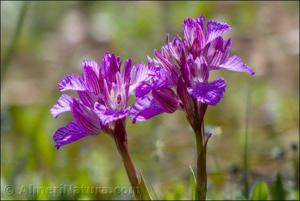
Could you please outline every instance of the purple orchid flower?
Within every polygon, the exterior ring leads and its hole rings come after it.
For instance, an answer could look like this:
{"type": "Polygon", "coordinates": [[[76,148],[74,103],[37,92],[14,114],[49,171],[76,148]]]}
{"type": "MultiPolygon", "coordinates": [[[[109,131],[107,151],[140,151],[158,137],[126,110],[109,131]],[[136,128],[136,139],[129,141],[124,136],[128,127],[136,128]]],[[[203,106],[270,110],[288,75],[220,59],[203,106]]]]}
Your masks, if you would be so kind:
{"type": "Polygon", "coordinates": [[[134,122],[139,121],[144,121],[157,115],[163,113],[172,113],[179,109],[185,111],[187,118],[195,133],[196,137],[198,159],[197,160],[197,182],[196,197],[200,200],[205,200],[206,196],[207,181],[206,166],[206,145],[211,134],[206,134],[204,130],[204,116],[208,105],[216,105],[223,99],[226,87],[226,82],[224,78],[219,78],[209,82],[209,76],[211,71],[221,69],[247,73],[254,76],[254,72],[250,67],[243,63],[242,59],[236,55],[230,56],[230,50],[232,43],[231,39],[225,40],[221,36],[232,29],[227,23],[213,20],[209,20],[205,26],[205,16],[201,16],[197,19],[188,18],[184,20],[183,27],[183,39],[177,35],[171,41],[167,35],[167,44],[161,48],[161,51],[154,50],[154,58],[148,57],[148,67],[155,74],[154,78],[146,83],[148,94],[139,97],[132,107],[130,114],[134,122]]]}
{"type": "Polygon", "coordinates": [[[103,132],[112,136],[117,146],[119,152],[122,157],[128,176],[134,190],[137,199],[150,199],[150,196],[141,176],[133,164],[128,152],[126,126],[125,124],[126,118],[130,113],[131,108],[128,104],[129,98],[132,95],[138,94],[137,88],[141,88],[141,85],[151,78],[151,73],[145,65],[139,64],[132,66],[131,59],[126,60],[123,68],[121,71],[121,62],[120,58],[110,53],[106,53],[103,58],[100,66],[94,61],[87,60],[82,62],[83,74],[82,76],[71,74],[64,78],[58,85],[59,90],[62,92],[69,90],[73,90],[77,93],[78,97],[74,97],[64,94],[59,98],[57,102],[50,110],[51,114],[56,118],[63,112],[71,112],[73,119],[70,123],[56,131],[53,137],[57,149],[65,145],[73,142],[89,135],[95,135],[103,132]]]}
{"type": "Polygon", "coordinates": [[[124,121],[128,115],[130,110],[128,103],[129,96],[134,94],[137,88],[150,77],[149,73],[145,67],[141,64],[137,64],[132,67],[132,62],[130,58],[125,62],[123,71],[121,71],[121,60],[113,54],[106,53],[102,61],[101,65],[99,65],[94,61],[87,61],[82,62],[83,76],[80,76],[72,74],[67,76],[58,84],[58,88],[63,92],[69,90],[73,90],[78,94],[78,98],[64,94],[60,97],[55,105],[51,109],[51,113],[56,119],[62,112],[71,112],[74,120],[67,125],[57,130],[53,136],[57,148],[75,141],[85,136],[98,134],[104,132],[111,135],[113,132],[113,124],[117,121],[124,121]]]}
{"type": "Polygon", "coordinates": [[[152,92],[152,96],[150,95],[141,96],[133,106],[136,110],[131,113],[134,122],[146,120],[156,115],[166,112],[170,113],[176,111],[176,109],[182,109],[189,113],[193,112],[188,110],[194,99],[197,104],[216,105],[223,99],[226,87],[226,82],[224,78],[219,78],[210,82],[209,77],[210,72],[214,70],[221,69],[241,72],[245,72],[254,76],[254,72],[250,67],[243,63],[242,59],[235,55],[230,57],[230,50],[232,43],[231,39],[225,40],[221,36],[232,29],[227,23],[214,20],[209,20],[205,27],[205,19],[203,15],[197,19],[188,18],[184,20],[183,27],[184,36],[182,40],[178,35],[170,41],[167,35],[167,44],[161,48],[161,51],[154,50],[154,59],[148,57],[148,68],[153,72],[154,76],[158,81],[153,80],[147,83],[147,93],[152,92]],[[176,89],[177,94],[173,90],[174,86],[176,89]],[[143,104],[145,107],[138,107],[143,104]]]}

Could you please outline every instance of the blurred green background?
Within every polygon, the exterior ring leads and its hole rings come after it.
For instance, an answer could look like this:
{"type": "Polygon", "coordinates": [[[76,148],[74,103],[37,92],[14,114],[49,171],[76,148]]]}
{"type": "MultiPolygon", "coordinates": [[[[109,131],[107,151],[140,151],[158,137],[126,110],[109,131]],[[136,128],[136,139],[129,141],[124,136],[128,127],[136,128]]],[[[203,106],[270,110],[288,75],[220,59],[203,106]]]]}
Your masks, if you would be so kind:
{"type": "MultiPolygon", "coordinates": [[[[68,113],[54,120],[48,111],[60,95],[56,85],[67,73],[80,73],[80,61],[86,58],[100,60],[105,51],[110,51],[120,55],[123,60],[130,57],[137,63],[146,61],[146,55],[152,56],[154,48],[158,49],[164,44],[167,33],[182,35],[182,23],[184,18],[205,15],[207,19],[216,19],[225,21],[232,25],[233,30],[225,36],[234,38],[232,52],[241,56],[246,63],[256,71],[256,77],[251,77],[245,74],[221,71],[214,73],[213,77],[222,76],[228,81],[228,88],[224,99],[218,106],[209,108],[205,119],[207,127],[212,129],[215,134],[209,142],[207,165],[209,176],[208,199],[238,199],[247,198],[258,181],[264,181],[269,188],[268,199],[299,199],[299,2],[150,2],[99,2],[95,1],[75,2],[15,2],[1,1],[1,199],[125,199],[132,198],[130,193],[104,192],[90,192],[63,190],[45,192],[45,190],[65,185],[70,186],[101,187],[109,189],[129,186],[126,173],[113,141],[106,135],[91,136],[56,150],[51,137],[56,130],[72,119],[68,113]]],[[[132,125],[128,120],[129,148],[136,166],[141,169],[154,197],[158,199],[191,199],[191,172],[189,166],[194,167],[196,159],[194,135],[187,122],[184,113],[179,112],[171,115],[165,114],[148,121],[132,125]]]]}

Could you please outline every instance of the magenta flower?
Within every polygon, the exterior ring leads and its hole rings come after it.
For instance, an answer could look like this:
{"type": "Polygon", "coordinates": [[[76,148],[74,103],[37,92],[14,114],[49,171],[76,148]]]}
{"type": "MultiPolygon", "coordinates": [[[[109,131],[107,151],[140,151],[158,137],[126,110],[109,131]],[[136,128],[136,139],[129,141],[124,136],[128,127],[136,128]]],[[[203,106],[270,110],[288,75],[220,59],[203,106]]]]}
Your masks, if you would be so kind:
{"type": "Polygon", "coordinates": [[[230,50],[232,42],[231,39],[225,40],[222,38],[222,34],[231,30],[231,26],[226,23],[213,20],[209,20],[205,26],[204,15],[197,19],[187,18],[183,24],[183,31],[184,35],[183,39],[178,36],[174,37],[172,41],[169,40],[169,36],[167,36],[167,44],[161,48],[161,51],[154,50],[154,59],[148,57],[148,66],[154,73],[157,81],[153,80],[144,84],[143,90],[146,92],[140,94],[146,94],[151,91],[152,95],[141,96],[133,106],[136,110],[132,111],[131,115],[134,121],[142,121],[164,112],[171,113],[179,109],[183,109],[188,113],[192,113],[191,103],[194,99],[198,104],[215,105],[221,101],[224,96],[226,86],[226,82],[224,78],[219,78],[209,82],[209,75],[211,71],[221,69],[241,72],[245,72],[254,76],[254,72],[250,67],[243,63],[242,59],[235,55],[230,57],[230,50]],[[171,90],[176,87],[175,91],[171,90]]]}
{"type": "Polygon", "coordinates": [[[124,68],[121,72],[121,63],[120,58],[115,56],[114,54],[106,53],[102,61],[101,65],[99,65],[94,61],[86,61],[82,62],[83,76],[80,76],[72,74],[67,76],[58,84],[58,88],[63,92],[69,90],[73,90],[78,94],[78,98],[64,94],[60,97],[55,105],[51,109],[51,114],[56,118],[63,112],[71,112],[73,118],[72,122],[56,131],[53,138],[57,148],[75,141],[85,136],[98,134],[101,132],[105,132],[109,134],[113,134],[113,124],[117,121],[124,121],[129,114],[130,108],[128,105],[129,96],[134,94],[137,88],[144,82],[151,77],[145,66],[141,64],[135,65],[131,68],[132,64],[131,58],[127,60],[124,65],[124,68]]]}

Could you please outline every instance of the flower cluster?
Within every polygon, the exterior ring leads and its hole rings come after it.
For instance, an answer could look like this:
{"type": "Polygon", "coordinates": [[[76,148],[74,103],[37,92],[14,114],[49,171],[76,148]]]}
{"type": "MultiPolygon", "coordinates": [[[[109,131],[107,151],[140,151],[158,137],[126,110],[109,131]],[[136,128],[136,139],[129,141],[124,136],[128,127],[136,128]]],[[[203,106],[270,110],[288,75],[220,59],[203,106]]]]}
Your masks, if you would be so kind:
{"type": "Polygon", "coordinates": [[[233,56],[230,55],[230,50],[232,43],[231,39],[224,40],[221,35],[231,30],[231,26],[226,23],[213,20],[209,20],[206,25],[204,15],[197,19],[187,18],[183,24],[183,38],[176,36],[171,41],[167,35],[167,44],[162,47],[160,51],[154,50],[154,58],[148,57],[148,68],[154,69],[155,79],[144,83],[141,87],[140,93],[145,95],[139,98],[135,105],[139,110],[135,111],[134,121],[142,121],[149,118],[143,114],[151,112],[153,116],[165,112],[171,113],[179,109],[185,110],[189,117],[199,114],[198,108],[202,105],[216,105],[223,98],[226,87],[226,82],[222,77],[209,82],[209,75],[212,70],[222,69],[248,73],[254,76],[254,71],[249,67],[243,63],[241,58],[235,55],[233,56]],[[137,107],[142,105],[144,107],[137,107]]]}
{"type": "Polygon", "coordinates": [[[64,78],[58,85],[59,91],[64,92],[71,89],[77,93],[78,98],[64,94],[60,97],[55,105],[51,109],[51,113],[55,118],[64,112],[71,112],[74,120],[67,125],[57,130],[53,137],[57,148],[77,140],[88,135],[93,135],[101,133],[101,131],[113,135],[116,121],[120,121],[124,122],[126,117],[130,114],[130,107],[128,104],[129,97],[135,93],[135,89],[139,86],[141,82],[151,78],[150,72],[148,72],[143,64],[132,65],[131,59],[126,60],[123,70],[121,67],[121,59],[110,53],[106,53],[104,56],[100,65],[98,65],[96,61],[88,60],[82,62],[83,74],[82,76],[71,74],[64,78]]]}

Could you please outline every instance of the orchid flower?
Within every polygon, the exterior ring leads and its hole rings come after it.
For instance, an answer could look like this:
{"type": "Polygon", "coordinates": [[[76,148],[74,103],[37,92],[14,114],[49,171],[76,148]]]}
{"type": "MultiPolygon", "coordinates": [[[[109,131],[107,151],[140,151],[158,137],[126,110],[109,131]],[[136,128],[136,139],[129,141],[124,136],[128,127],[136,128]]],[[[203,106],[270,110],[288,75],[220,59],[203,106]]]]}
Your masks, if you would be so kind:
{"type": "Polygon", "coordinates": [[[73,74],[66,76],[58,85],[59,91],[64,92],[70,90],[75,91],[79,97],[75,97],[64,94],[59,98],[57,102],[50,110],[51,114],[56,118],[63,112],[70,112],[73,118],[71,122],[56,131],[53,137],[57,149],[65,145],[76,141],[84,137],[105,133],[113,137],[126,169],[130,181],[137,199],[150,199],[150,197],[141,175],[136,169],[132,161],[128,152],[128,148],[126,126],[125,122],[130,113],[131,108],[128,104],[129,97],[135,94],[136,88],[140,86],[144,81],[151,78],[150,72],[141,64],[132,66],[131,59],[126,60],[123,68],[121,71],[121,62],[120,58],[110,53],[106,53],[104,56],[100,65],[96,62],[91,60],[86,60],[82,62],[83,76],[73,74]]]}
{"type": "Polygon", "coordinates": [[[141,90],[144,90],[143,96],[140,96],[133,106],[130,114],[134,122],[146,120],[162,113],[172,113],[178,110],[183,110],[186,114],[188,120],[194,131],[196,136],[197,152],[198,157],[197,162],[197,187],[196,194],[197,198],[202,200],[206,198],[207,181],[206,166],[206,147],[210,134],[206,134],[204,130],[204,116],[208,105],[213,106],[217,104],[223,99],[226,87],[226,82],[224,78],[219,78],[209,82],[209,76],[212,71],[220,69],[247,73],[254,76],[254,71],[243,62],[241,58],[235,55],[231,56],[230,51],[232,43],[231,39],[224,40],[221,35],[231,30],[230,24],[214,20],[209,20],[205,26],[205,16],[201,16],[197,19],[188,18],[184,20],[183,27],[183,38],[176,36],[171,41],[167,35],[167,44],[162,47],[160,51],[154,50],[154,58],[148,57],[147,67],[152,71],[155,76],[151,80],[146,82],[141,90]]]}

